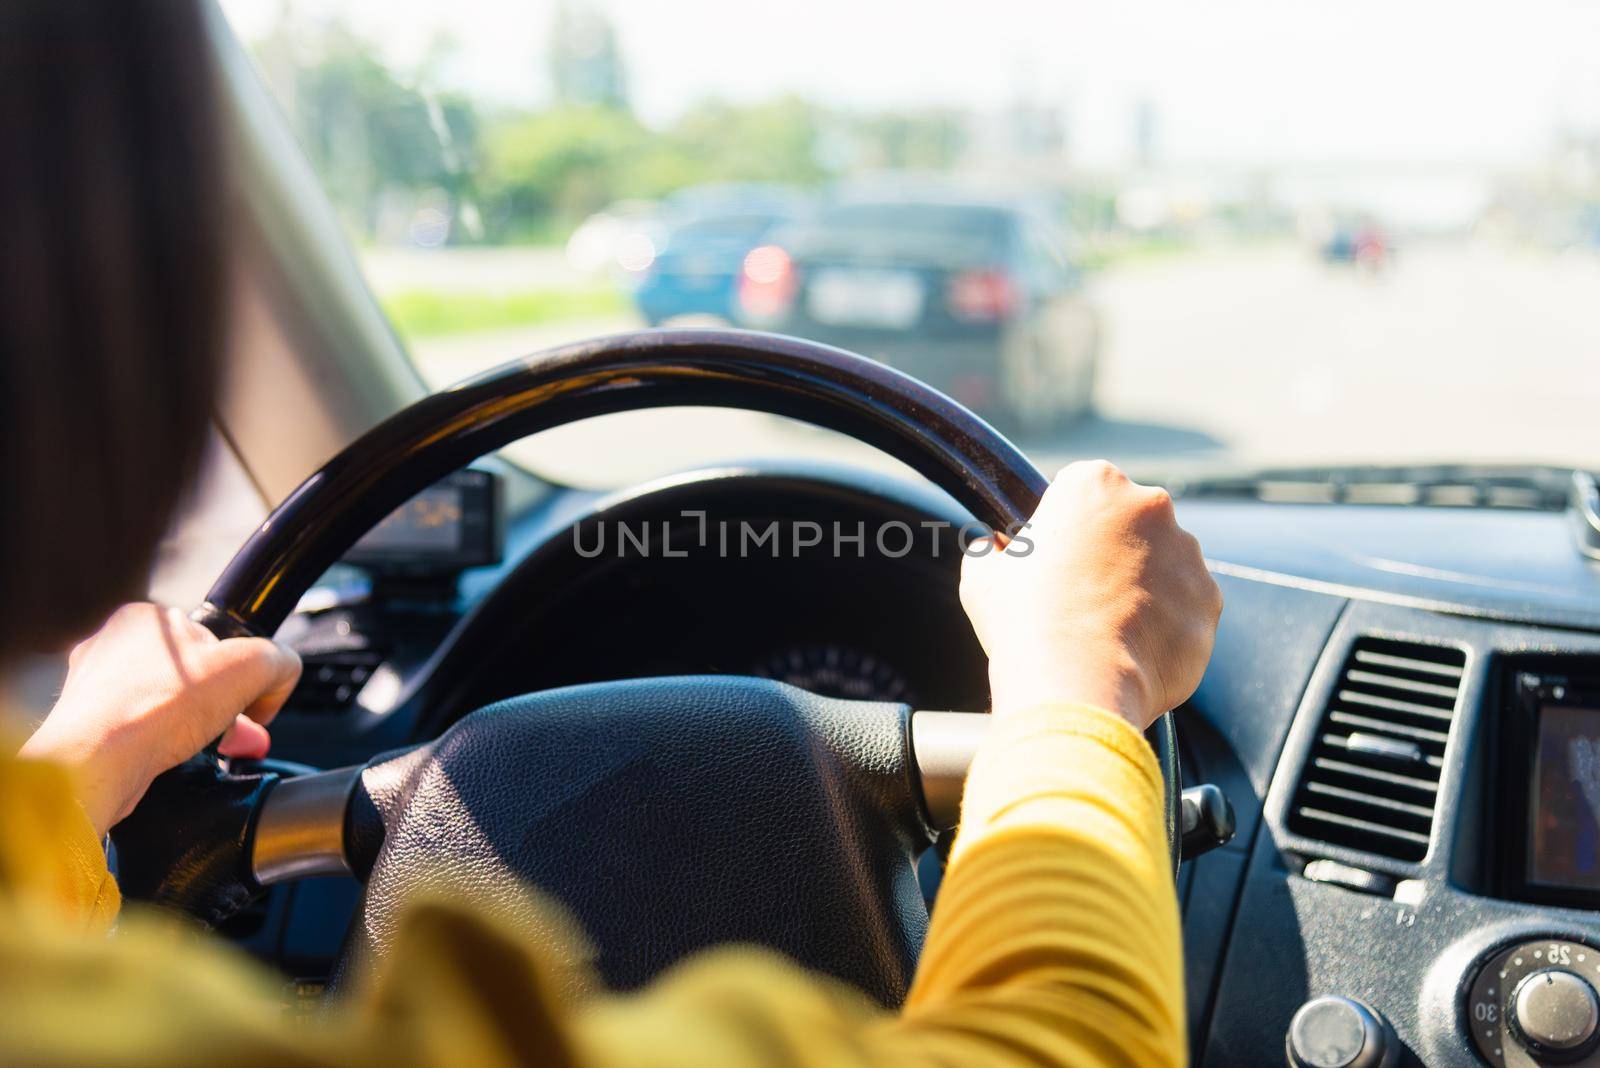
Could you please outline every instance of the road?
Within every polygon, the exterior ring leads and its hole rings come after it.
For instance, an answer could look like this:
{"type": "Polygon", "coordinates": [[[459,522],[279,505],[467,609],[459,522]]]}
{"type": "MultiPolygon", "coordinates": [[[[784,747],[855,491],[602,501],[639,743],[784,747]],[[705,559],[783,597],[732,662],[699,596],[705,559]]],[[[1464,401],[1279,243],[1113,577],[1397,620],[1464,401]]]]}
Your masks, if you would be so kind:
{"type": "MultiPolygon", "coordinates": [[[[1244,463],[1354,461],[1504,460],[1600,463],[1600,258],[1520,254],[1489,246],[1451,245],[1404,250],[1386,274],[1370,277],[1327,266],[1292,248],[1176,259],[1109,274],[1099,289],[1113,334],[1107,345],[1103,411],[1128,428],[1124,437],[1109,435],[1105,446],[1158,460],[1211,452],[1244,463]]],[[[1093,444],[1103,430],[1092,427],[1062,445],[1071,453],[1093,444]]]]}
{"type": "MultiPolygon", "coordinates": [[[[1107,270],[1093,284],[1106,326],[1097,416],[1054,440],[1022,443],[1047,470],[1073,457],[1106,456],[1139,473],[1162,474],[1210,467],[1319,462],[1533,461],[1600,464],[1600,257],[1525,253],[1485,245],[1455,244],[1406,248],[1387,271],[1373,277],[1322,264],[1301,249],[1287,247],[1178,255],[1107,270]]],[[[524,444],[519,453],[542,470],[587,484],[614,484],[674,468],[740,455],[812,455],[859,460],[863,453],[828,434],[745,413],[653,412],[599,421],[524,444]]],[[[431,340],[414,346],[426,374],[440,385],[480,367],[560,341],[632,326],[628,321],[589,321],[539,329],[431,340]]]]}

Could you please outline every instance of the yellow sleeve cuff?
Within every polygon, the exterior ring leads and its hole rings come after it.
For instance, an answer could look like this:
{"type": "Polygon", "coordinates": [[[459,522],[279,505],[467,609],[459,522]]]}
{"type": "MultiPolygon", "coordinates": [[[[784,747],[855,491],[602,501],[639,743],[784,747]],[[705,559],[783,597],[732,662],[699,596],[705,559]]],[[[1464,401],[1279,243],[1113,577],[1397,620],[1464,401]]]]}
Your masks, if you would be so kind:
{"type": "Polygon", "coordinates": [[[1159,821],[1163,784],[1155,754],[1141,733],[1119,716],[1093,706],[1064,702],[1038,705],[1000,717],[974,761],[965,788],[956,857],[1002,829],[1029,826],[1074,826],[1085,820],[1116,822],[1121,832],[1142,839],[1151,820],[1159,821]]]}
{"type": "Polygon", "coordinates": [[[91,929],[108,929],[120,909],[120,893],[108,870],[104,850],[88,817],[74,797],[68,774],[57,766],[43,762],[0,758],[0,894],[25,907],[48,907],[70,921],[91,929]]]}

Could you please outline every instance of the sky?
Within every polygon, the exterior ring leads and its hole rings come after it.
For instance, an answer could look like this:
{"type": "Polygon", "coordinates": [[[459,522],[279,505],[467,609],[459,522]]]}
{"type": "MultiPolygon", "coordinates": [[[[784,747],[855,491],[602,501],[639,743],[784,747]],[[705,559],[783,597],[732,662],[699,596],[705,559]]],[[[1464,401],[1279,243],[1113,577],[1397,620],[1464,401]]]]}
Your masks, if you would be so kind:
{"type": "MultiPolygon", "coordinates": [[[[1546,154],[1558,128],[1600,131],[1600,4],[1585,0],[1349,0],[1315,3],[1292,0],[919,0],[807,0],[802,4],[752,0],[596,0],[616,23],[629,70],[634,106],[647,121],[665,122],[707,95],[748,101],[793,92],[826,104],[873,109],[945,106],[987,110],[1024,98],[1066,107],[1072,152],[1085,164],[1117,165],[1130,159],[1137,102],[1148,101],[1157,117],[1157,150],[1167,161],[1198,164],[1507,165],[1546,154]]],[[[536,105],[548,96],[543,60],[554,0],[287,0],[294,19],[341,17],[401,67],[413,66],[442,31],[456,44],[440,75],[451,86],[508,104],[536,105]]],[[[221,0],[238,33],[249,41],[278,19],[286,0],[221,0]]]]}

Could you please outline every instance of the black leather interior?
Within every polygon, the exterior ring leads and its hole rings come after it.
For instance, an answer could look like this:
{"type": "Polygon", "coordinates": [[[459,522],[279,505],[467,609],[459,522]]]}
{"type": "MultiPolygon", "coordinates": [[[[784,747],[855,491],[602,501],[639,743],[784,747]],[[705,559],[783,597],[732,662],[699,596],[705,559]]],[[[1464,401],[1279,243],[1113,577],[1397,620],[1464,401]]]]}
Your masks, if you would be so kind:
{"type": "Polygon", "coordinates": [[[253,820],[264,798],[279,778],[274,774],[227,774],[208,753],[202,753],[157,777],[134,812],[112,829],[111,836],[117,850],[119,887],[126,898],[155,904],[187,913],[214,927],[246,905],[261,889],[251,873],[249,846],[253,820]]]}
{"type": "Polygon", "coordinates": [[[730,943],[760,943],[861,988],[886,1006],[904,999],[929,919],[915,878],[913,859],[932,840],[911,770],[906,706],[826,699],[770,680],[725,676],[636,680],[548,691],[506,700],[469,714],[431,745],[369,765],[350,811],[352,864],[369,882],[346,955],[346,963],[382,953],[395,931],[404,900],[428,890],[467,897],[538,929],[526,884],[561,905],[580,923],[594,947],[599,975],[613,988],[634,988],[697,949],[730,943]]]}
{"type": "Polygon", "coordinates": [[[1172,715],[1168,714],[1158,718],[1145,732],[1147,739],[1155,753],[1164,783],[1164,806],[1163,821],[1169,845],[1169,854],[1174,875],[1178,872],[1181,856],[1181,799],[1183,784],[1177,738],[1172,715]]]}

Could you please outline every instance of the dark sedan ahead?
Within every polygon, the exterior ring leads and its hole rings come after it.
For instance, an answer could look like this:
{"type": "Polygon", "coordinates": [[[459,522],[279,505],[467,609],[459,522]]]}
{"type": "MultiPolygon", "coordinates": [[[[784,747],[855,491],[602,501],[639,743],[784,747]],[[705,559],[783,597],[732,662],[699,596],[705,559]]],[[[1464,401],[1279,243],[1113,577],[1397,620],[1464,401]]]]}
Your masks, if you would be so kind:
{"type": "Polygon", "coordinates": [[[1098,318],[1083,294],[1081,275],[1047,225],[1028,211],[1003,203],[922,199],[839,201],[805,220],[779,229],[746,256],[738,295],[739,318],[747,325],[810,338],[872,356],[934,385],[1011,430],[1031,435],[1049,432],[1086,413],[1092,407],[1098,344],[1098,318]]]}

